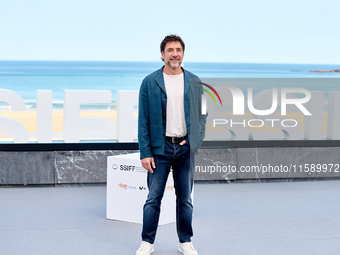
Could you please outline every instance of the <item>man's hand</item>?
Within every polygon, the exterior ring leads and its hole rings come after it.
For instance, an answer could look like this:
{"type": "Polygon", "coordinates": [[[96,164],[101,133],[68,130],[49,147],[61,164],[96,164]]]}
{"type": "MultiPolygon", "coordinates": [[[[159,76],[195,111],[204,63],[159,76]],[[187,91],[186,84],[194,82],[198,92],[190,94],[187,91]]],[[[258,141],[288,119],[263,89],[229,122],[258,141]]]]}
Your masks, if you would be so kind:
{"type": "Polygon", "coordinates": [[[187,143],[186,140],[183,140],[180,144],[181,146],[187,143]]]}
{"type": "Polygon", "coordinates": [[[155,164],[154,159],[153,157],[147,157],[149,158],[145,158],[141,159],[142,166],[147,170],[149,171],[147,172],[153,173],[153,172],[152,168],[156,168],[155,164]]]}

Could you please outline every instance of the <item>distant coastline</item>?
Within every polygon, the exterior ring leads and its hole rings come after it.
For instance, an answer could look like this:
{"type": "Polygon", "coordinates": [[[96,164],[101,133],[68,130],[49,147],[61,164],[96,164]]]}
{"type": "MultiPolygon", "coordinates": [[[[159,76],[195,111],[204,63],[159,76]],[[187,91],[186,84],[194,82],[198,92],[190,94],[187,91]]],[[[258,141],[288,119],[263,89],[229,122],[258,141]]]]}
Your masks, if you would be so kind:
{"type": "Polygon", "coordinates": [[[314,72],[327,73],[340,73],[340,69],[325,70],[319,69],[321,70],[310,70],[310,72],[314,72]]]}
{"type": "MultiPolygon", "coordinates": [[[[63,109],[64,93],[65,90],[111,90],[113,103],[109,106],[113,108],[117,99],[117,90],[139,90],[140,85],[145,76],[162,67],[163,61],[153,62],[85,61],[4,61],[0,60],[0,89],[8,89],[18,94],[25,102],[27,107],[33,110],[35,109],[37,90],[53,90],[53,109],[63,109]]],[[[340,75],[340,73],[311,72],[310,70],[330,70],[340,67],[334,64],[285,64],[231,63],[201,63],[185,62],[184,67],[191,72],[202,78],[332,78],[340,75]]],[[[257,93],[268,88],[257,86],[254,92],[257,93]]],[[[0,110],[7,110],[7,103],[0,103],[0,110]]],[[[323,87],[312,88],[316,90],[326,91],[332,89],[323,87]]],[[[101,106],[104,111],[109,105],[105,106],[101,106]]],[[[242,88],[245,92],[247,88],[242,88]]]]}

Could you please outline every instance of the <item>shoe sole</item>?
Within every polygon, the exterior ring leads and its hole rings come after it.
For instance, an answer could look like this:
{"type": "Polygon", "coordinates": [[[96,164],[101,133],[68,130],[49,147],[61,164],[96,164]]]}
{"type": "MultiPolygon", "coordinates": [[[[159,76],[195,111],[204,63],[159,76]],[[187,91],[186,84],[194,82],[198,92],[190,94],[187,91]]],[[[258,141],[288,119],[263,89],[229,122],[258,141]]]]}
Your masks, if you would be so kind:
{"type": "Polygon", "coordinates": [[[154,252],[154,248],[153,247],[149,254],[153,253],[154,252]]]}
{"type": "Polygon", "coordinates": [[[182,250],[180,249],[182,248],[178,248],[178,251],[182,253],[183,254],[184,254],[186,253],[182,250]]]}

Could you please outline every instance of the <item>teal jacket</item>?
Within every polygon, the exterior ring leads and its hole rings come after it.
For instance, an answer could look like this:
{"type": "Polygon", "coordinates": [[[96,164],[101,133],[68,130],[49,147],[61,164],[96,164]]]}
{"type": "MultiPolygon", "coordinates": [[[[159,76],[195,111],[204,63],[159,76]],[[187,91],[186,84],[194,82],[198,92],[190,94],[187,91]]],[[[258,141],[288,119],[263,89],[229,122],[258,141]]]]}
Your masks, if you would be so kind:
{"type": "MultiPolygon", "coordinates": [[[[166,127],[166,114],[167,96],[164,81],[162,68],[147,76],[143,81],[140,88],[139,95],[138,131],[138,138],[140,154],[140,158],[153,157],[153,155],[164,155],[166,127]]],[[[184,102],[185,118],[188,135],[186,140],[190,147],[193,154],[197,152],[204,138],[205,133],[206,115],[200,115],[200,110],[202,90],[200,88],[199,80],[197,76],[183,69],[184,73],[184,102]]]]}

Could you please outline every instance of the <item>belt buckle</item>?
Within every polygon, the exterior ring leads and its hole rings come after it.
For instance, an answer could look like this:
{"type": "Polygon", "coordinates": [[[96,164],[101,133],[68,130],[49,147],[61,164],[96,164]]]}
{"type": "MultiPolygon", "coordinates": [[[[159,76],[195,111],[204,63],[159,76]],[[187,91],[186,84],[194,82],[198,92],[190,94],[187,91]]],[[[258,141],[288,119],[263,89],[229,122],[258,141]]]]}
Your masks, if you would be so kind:
{"type": "Polygon", "coordinates": [[[175,143],[176,139],[175,141],[176,137],[171,137],[172,143],[175,143]]]}

